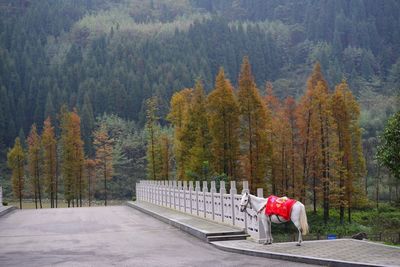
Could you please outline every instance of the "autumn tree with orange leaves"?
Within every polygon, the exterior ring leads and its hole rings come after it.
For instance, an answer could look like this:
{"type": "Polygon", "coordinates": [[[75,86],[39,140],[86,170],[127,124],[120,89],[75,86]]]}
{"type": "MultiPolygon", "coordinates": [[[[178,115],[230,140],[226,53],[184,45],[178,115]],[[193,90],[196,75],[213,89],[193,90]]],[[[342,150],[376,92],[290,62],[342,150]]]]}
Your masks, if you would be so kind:
{"type": "Polygon", "coordinates": [[[64,105],[61,111],[60,117],[61,121],[61,134],[62,156],[62,173],[64,185],[64,197],[68,204],[69,208],[72,202],[72,206],[78,206],[82,206],[82,202],[84,191],[84,183],[85,183],[83,174],[84,160],[83,142],[81,138],[80,125],[80,118],[75,110],[71,112],[69,112],[64,105]]]}
{"type": "Polygon", "coordinates": [[[240,113],[241,129],[241,139],[243,147],[242,156],[242,162],[244,170],[244,176],[249,182],[250,188],[252,192],[255,192],[257,188],[266,188],[266,178],[268,162],[271,155],[271,145],[268,139],[268,125],[270,122],[270,115],[265,103],[261,97],[256,86],[248,58],[244,57],[239,78],[238,100],[240,113]]]}
{"type": "Polygon", "coordinates": [[[55,208],[55,197],[57,193],[56,180],[57,179],[56,174],[57,157],[56,153],[57,143],[55,136],[54,128],[51,124],[50,116],[45,120],[42,135],[43,161],[43,171],[46,191],[50,197],[51,208],[55,208]]]}
{"type": "Polygon", "coordinates": [[[332,97],[332,103],[331,105],[334,119],[338,127],[336,133],[338,137],[338,146],[340,154],[340,161],[341,167],[339,171],[339,182],[340,202],[339,206],[340,210],[340,221],[343,225],[344,219],[344,210],[347,206],[348,214],[348,221],[351,222],[351,213],[352,201],[357,194],[359,197],[363,195],[363,190],[361,190],[361,181],[365,172],[365,161],[363,156],[361,146],[361,130],[359,124],[360,111],[359,106],[345,81],[344,81],[336,86],[335,90],[332,97]]]}
{"type": "Polygon", "coordinates": [[[38,207],[38,200],[40,208],[42,208],[42,194],[41,171],[41,140],[37,130],[36,124],[33,124],[29,135],[27,139],[28,149],[28,168],[33,190],[34,192],[36,210],[38,207]]]}
{"type": "Polygon", "coordinates": [[[239,135],[239,106],[232,85],[225,77],[223,68],[220,68],[219,72],[216,78],[214,90],[208,95],[207,102],[207,111],[210,133],[212,141],[211,146],[212,155],[213,159],[212,164],[215,171],[220,174],[224,173],[231,179],[235,180],[239,179],[239,135]]]}
{"type": "Polygon", "coordinates": [[[19,198],[20,205],[20,209],[22,209],[22,201],[24,185],[24,170],[25,158],[25,154],[21,145],[20,139],[17,137],[13,148],[8,151],[7,156],[7,162],[9,167],[12,171],[12,184],[14,196],[19,198]]]}
{"type": "Polygon", "coordinates": [[[113,161],[112,163],[113,157],[112,153],[114,148],[112,147],[113,141],[109,136],[106,128],[104,125],[100,125],[100,126],[94,133],[94,146],[96,150],[96,159],[97,165],[103,179],[104,183],[104,203],[107,207],[107,181],[111,179],[113,174],[113,161]]]}
{"type": "Polygon", "coordinates": [[[172,97],[170,103],[171,108],[167,118],[170,122],[173,127],[173,153],[175,158],[176,166],[176,175],[178,180],[187,180],[186,170],[189,156],[187,152],[193,143],[193,136],[188,134],[189,130],[188,126],[188,116],[189,104],[193,90],[187,88],[175,93],[172,97]]]}

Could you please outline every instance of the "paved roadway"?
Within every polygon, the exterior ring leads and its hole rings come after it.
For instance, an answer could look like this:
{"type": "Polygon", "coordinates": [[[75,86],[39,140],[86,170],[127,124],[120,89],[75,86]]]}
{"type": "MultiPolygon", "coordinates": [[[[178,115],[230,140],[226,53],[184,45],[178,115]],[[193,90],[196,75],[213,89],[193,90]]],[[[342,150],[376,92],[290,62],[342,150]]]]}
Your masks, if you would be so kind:
{"type": "Polygon", "coordinates": [[[110,207],[76,208],[65,209],[19,210],[0,218],[0,266],[125,266],[247,266],[312,266],[293,262],[289,262],[249,256],[221,251],[198,239],[175,228],[131,208],[123,206],[112,206],[110,207]]]}

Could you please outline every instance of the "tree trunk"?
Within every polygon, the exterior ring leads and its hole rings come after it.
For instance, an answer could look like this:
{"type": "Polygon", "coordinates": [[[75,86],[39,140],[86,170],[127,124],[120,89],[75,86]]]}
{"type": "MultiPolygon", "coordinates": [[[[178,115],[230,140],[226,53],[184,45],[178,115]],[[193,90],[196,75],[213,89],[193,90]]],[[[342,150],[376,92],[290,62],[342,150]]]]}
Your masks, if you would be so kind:
{"type": "Polygon", "coordinates": [[[251,116],[250,112],[248,112],[248,116],[249,134],[249,157],[250,173],[250,177],[249,181],[250,185],[250,188],[252,188],[254,180],[253,177],[253,155],[252,146],[253,148],[252,139],[252,131],[251,120],[251,116]]]}
{"type": "Polygon", "coordinates": [[[153,176],[153,180],[156,180],[156,171],[155,167],[156,169],[155,162],[155,156],[154,139],[154,130],[152,125],[151,127],[151,150],[152,164],[153,176]]]}
{"type": "Polygon", "coordinates": [[[306,187],[308,175],[308,161],[307,163],[308,155],[309,137],[310,131],[311,115],[311,111],[310,109],[308,113],[307,126],[307,130],[305,148],[305,153],[303,157],[303,177],[301,193],[301,201],[305,206],[306,196],[306,187]]]}
{"type": "Polygon", "coordinates": [[[89,177],[88,182],[88,199],[89,203],[88,204],[90,208],[91,204],[91,176],[92,174],[90,169],[89,168],[89,172],[88,179],[89,177]]]}
{"type": "Polygon", "coordinates": [[[56,174],[55,189],[55,208],[58,208],[58,174],[56,174]]]}
{"type": "Polygon", "coordinates": [[[294,127],[292,123],[291,126],[292,130],[291,141],[292,141],[291,148],[291,166],[292,190],[292,197],[295,197],[295,151],[294,144],[295,140],[294,135],[294,127]]]}
{"type": "Polygon", "coordinates": [[[38,175],[38,179],[37,182],[38,180],[37,186],[38,184],[38,194],[40,206],[41,210],[42,208],[42,203],[41,194],[41,190],[40,179],[38,175]]]}
{"type": "Polygon", "coordinates": [[[107,206],[107,168],[106,161],[103,162],[105,162],[104,165],[104,181],[105,197],[105,206],[107,206]]]}
{"type": "Polygon", "coordinates": [[[79,193],[80,207],[82,207],[82,167],[80,167],[79,182],[79,193]]]}
{"type": "Polygon", "coordinates": [[[20,209],[22,209],[22,180],[20,176],[19,179],[19,189],[18,187],[19,191],[19,195],[20,209]]]}
{"type": "MultiPolygon", "coordinates": [[[[320,127],[321,141],[322,163],[322,170],[323,192],[323,212],[324,224],[327,224],[329,217],[329,184],[327,172],[327,165],[326,152],[325,139],[324,122],[322,115],[321,105],[319,105],[320,113],[320,127]]],[[[328,126],[326,125],[325,125],[326,128],[328,126]]]]}
{"type": "Polygon", "coordinates": [[[317,211],[317,200],[316,193],[317,195],[316,188],[316,177],[314,173],[313,176],[313,211],[315,215],[317,211]]]}
{"type": "Polygon", "coordinates": [[[38,209],[37,194],[37,188],[36,181],[34,181],[34,192],[35,204],[35,208],[38,209]]]}
{"type": "Polygon", "coordinates": [[[377,175],[376,180],[376,207],[378,211],[379,205],[379,190],[380,174],[380,166],[378,165],[377,175]]]}

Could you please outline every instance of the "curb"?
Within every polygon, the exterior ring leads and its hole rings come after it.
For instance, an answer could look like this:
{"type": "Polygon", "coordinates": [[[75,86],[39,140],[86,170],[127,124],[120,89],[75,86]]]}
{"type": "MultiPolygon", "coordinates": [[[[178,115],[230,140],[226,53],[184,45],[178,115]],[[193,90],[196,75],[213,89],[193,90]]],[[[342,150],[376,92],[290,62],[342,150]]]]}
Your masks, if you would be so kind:
{"type": "Polygon", "coordinates": [[[6,208],[0,211],[0,217],[1,217],[17,209],[15,208],[17,207],[11,206],[5,206],[6,208]]]}
{"type": "Polygon", "coordinates": [[[287,254],[272,252],[252,250],[235,248],[223,245],[222,242],[211,242],[212,245],[219,249],[224,251],[236,253],[253,256],[289,261],[310,264],[320,265],[334,267],[382,267],[388,265],[381,265],[362,263],[346,261],[341,261],[330,259],[319,258],[313,257],[309,257],[297,255],[287,254]]]}
{"type": "Polygon", "coordinates": [[[175,227],[200,239],[206,242],[207,242],[207,234],[198,229],[194,227],[163,216],[151,211],[141,207],[137,205],[133,202],[126,202],[125,205],[138,210],[151,216],[162,221],[175,227]]]}

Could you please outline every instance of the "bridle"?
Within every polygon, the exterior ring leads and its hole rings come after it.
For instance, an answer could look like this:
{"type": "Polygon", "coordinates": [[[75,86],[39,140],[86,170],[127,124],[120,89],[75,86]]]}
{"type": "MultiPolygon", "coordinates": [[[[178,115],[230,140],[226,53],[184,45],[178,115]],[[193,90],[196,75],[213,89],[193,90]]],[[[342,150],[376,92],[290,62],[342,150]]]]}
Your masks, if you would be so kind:
{"type": "Polygon", "coordinates": [[[249,205],[252,210],[253,208],[251,203],[251,199],[249,195],[247,195],[248,199],[247,203],[245,205],[245,212],[251,217],[256,217],[257,219],[257,214],[255,215],[250,214],[248,211],[248,207],[249,205]]]}

